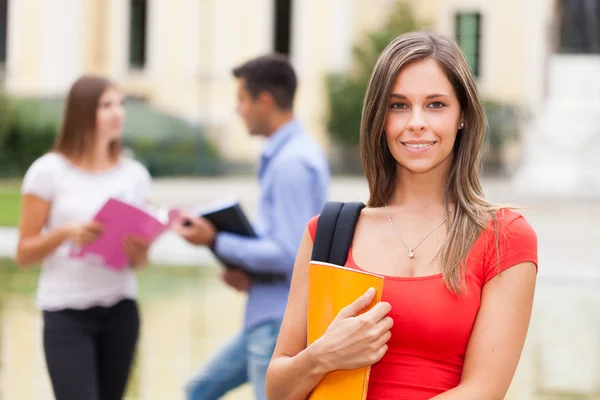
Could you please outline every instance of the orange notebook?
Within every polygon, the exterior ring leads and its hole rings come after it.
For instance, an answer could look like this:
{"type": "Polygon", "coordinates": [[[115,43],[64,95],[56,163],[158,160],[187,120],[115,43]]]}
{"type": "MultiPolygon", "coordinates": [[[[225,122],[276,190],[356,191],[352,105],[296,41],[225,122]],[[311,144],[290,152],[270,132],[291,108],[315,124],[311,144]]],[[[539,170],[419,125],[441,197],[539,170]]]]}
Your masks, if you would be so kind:
{"type": "MultiPolygon", "coordinates": [[[[309,283],[307,334],[308,344],[312,343],[324,334],[341,309],[350,304],[372,287],[377,291],[374,300],[363,312],[367,311],[381,300],[384,281],[382,276],[323,262],[311,261],[309,265],[309,283]]],[[[366,400],[370,370],[370,366],[357,369],[332,371],[326,375],[310,394],[308,400],[366,400]]]]}

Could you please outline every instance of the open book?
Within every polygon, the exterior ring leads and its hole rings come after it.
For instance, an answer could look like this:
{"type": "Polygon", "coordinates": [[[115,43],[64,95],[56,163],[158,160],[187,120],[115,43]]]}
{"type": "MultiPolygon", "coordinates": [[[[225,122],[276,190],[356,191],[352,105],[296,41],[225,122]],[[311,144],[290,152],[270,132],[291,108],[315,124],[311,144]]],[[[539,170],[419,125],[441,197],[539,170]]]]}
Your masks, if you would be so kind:
{"type": "Polygon", "coordinates": [[[123,244],[126,237],[132,235],[137,236],[151,243],[169,228],[167,224],[163,223],[148,211],[116,199],[110,198],[103,206],[95,216],[94,220],[102,224],[104,228],[103,234],[94,242],[72,250],[71,257],[89,257],[94,258],[111,269],[120,270],[124,268],[130,263],[123,249],[123,244]]]}
{"type": "MultiPolygon", "coordinates": [[[[383,290],[384,280],[382,276],[337,265],[321,262],[311,261],[309,265],[308,280],[308,306],[307,337],[309,345],[322,336],[326,331],[341,309],[352,303],[372,287],[376,290],[375,298],[371,304],[361,312],[366,312],[381,300],[383,290]]],[[[353,400],[365,400],[367,394],[370,371],[370,366],[351,370],[339,370],[328,373],[320,382],[310,394],[308,400],[332,400],[336,399],[353,400]]]]}

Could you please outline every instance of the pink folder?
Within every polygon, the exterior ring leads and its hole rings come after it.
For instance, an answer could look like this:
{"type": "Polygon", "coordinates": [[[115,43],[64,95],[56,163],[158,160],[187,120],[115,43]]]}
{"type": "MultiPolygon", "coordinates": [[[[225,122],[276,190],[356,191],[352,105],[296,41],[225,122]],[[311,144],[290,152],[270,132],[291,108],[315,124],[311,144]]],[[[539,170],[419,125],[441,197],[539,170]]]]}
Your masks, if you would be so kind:
{"type": "Polygon", "coordinates": [[[104,265],[115,270],[120,270],[126,267],[129,261],[123,249],[123,244],[126,237],[134,235],[151,242],[157,239],[168,227],[146,211],[134,206],[115,199],[111,198],[104,205],[94,218],[104,226],[104,233],[94,242],[84,246],[71,254],[75,257],[83,257],[90,255],[101,257],[104,265]]]}

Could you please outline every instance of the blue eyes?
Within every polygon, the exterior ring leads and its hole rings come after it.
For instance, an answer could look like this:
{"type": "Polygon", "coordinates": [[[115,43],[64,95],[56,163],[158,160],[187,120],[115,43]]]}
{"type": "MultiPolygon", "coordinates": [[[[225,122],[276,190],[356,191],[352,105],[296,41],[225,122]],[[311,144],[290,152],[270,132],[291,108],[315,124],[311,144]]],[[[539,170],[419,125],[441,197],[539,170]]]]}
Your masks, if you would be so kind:
{"type": "MultiPolygon", "coordinates": [[[[427,108],[434,109],[440,109],[446,107],[446,105],[438,100],[427,105],[427,108]]],[[[407,104],[403,103],[392,103],[390,106],[391,109],[398,110],[402,110],[410,108],[407,104]]]]}

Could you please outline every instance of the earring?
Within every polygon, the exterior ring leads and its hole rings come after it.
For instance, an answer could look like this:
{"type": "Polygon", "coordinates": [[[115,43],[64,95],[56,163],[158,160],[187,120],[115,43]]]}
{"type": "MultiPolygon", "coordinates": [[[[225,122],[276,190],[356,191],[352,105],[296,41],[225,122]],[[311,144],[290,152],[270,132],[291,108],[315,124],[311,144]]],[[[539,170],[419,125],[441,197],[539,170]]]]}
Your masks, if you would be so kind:
{"type": "Polygon", "coordinates": [[[459,129],[463,129],[464,127],[464,122],[461,122],[460,126],[459,124],[459,129]]]}

